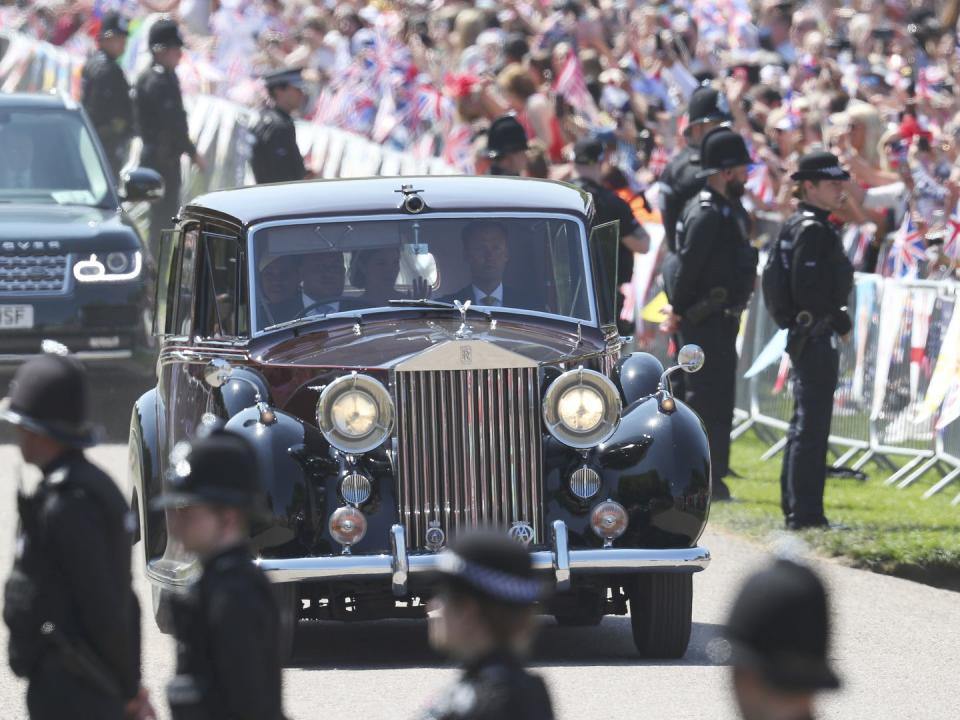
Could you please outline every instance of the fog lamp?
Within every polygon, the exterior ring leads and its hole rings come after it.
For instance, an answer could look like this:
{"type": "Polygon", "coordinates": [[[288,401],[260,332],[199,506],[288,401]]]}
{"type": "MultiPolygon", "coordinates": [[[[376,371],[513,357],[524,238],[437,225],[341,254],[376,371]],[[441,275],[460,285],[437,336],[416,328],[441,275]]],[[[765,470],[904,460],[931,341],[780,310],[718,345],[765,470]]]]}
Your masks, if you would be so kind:
{"type": "Polygon", "coordinates": [[[363,513],[353,507],[346,506],[338,508],[331,516],[328,525],[331,536],[339,543],[344,546],[344,553],[349,553],[351,546],[364,538],[367,528],[367,521],[363,513]]]}
{"type": "Polygon", "coordinates": [[[340,493],[344,500],[351,505],[355,506],[365,503],[370,497],[372,493],[372,484],[369,478],[363,474],[354,472],[343,477],[340,486],[340,493]]]}
{"type": "Polygon", "coordinates": [[[615,539],[621,536],[626,530],[628,523],[627,513],[623,506],[613,500],[608,500],[595,506],[591,514],[591,525],[594,531],[604,542],[604,547],[610,547],[615,539]]]}
{"type": "Polygon", "coordinates": [[[569,479],[569,487],[573,495],[583,500],[587,500],[593,497],[599,492],[601,485],[601,480],[599,474],[591,468],[585,466],[576,470],[569,479]]]}

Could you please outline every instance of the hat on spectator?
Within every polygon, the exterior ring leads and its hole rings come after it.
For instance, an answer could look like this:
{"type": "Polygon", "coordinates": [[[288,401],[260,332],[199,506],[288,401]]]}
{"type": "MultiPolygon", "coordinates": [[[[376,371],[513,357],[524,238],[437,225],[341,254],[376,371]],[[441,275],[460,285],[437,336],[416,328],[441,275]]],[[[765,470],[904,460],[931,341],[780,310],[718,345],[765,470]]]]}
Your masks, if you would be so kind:
{"type": "Polygon", "coordinates": [[[487,133],[487,156],[492,159],[497,159],[516,152],[526,151],[528,147],[528,139],[524,129],[515,116],[511,115],[504,115],[494,120],[487,133]]]}
{"type": "Polygon", "coordinates": [[[808,153],[799,158],[798,170],[791,175],[791,179],[796,181],[811,180],[846,180],[850,179],[850,174],[840,166],[839,159],[833,153],[821,150],[808,153]]]}
{"type": "Polygon", "coordinates": [[[729,105],[725,95],[709,85],[697,88],[691,96],[688,106],[688,122],[687,127],[707,122],[729,122],[731,118],[729,105]]]}
{"type": "Polygon", "coordinates": [[[115,11],[109,11],[103,15],[98,36],[101,38],[111,37],[117,35],[128,35],[129,22],[126,17],[115,11]]]}
{"type": "Polygon", "coordinates": [[[297,87],[302,87],[303,83],[302,72],[302,68],[285,68],[268,73],[263,76],[264,83],[268,89],[290,86],[297,87]]]}
{"type": "Polygon", "coordinates": [[[754,669],[774,688],[787,691],[810,691],[838,688],[841,682],[828,663],[829,621],[826,592],[821,581],[809,568],[787,560],[778,560],[774,565],[751,576],[743,586],[735,602],[727,623],[725,635],[732,645],[734,666],[754,669]]]}
{"type": "Polygon", "coordinates": [[[157,20],[150,28],[148,36],[148,43],[151,48],[159,46],[164,48],[181,47],[185,45],[177,24],[174,20],[167,17],[164,17],[157,20]]]}
{"type": "Polygon", "coordinates": [[[599,163],[603,159],[604,153],[604,146],[600,139],[595,137],[578,140],[574,146],[574,163],[582,165],[593,165],[599,163]]]}
{"type": "Polygon", "coordinates": [[[701,164],[702,170],[696,175],[700,178],[704,178],[725,170],[748,165],[752,162],[742,136],[725,126],[720,126],[710,131],[704,138],[701,144],[701,164]]]}

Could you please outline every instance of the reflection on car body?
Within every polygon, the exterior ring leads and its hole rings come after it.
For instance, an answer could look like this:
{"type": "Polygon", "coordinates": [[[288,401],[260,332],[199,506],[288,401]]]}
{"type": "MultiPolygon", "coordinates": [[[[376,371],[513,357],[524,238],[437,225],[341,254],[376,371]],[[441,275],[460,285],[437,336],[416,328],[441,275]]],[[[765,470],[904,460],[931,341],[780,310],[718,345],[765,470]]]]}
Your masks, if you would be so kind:
{"type": "MultiPolygon", "coordinates": [[[[297,617],[344,619],[423,615],[424,578],[450,537],[463,528],[493,524],[530,547],[537,570],[551,577],[557,591],[546,610],[564,624],[595,624],[606,614],[631,612],[637,648],[648,656],[682,656],[689,638],[693,573],[707,566],[710,554],[698,544],[709,505],[709,456],[698,416],[669,394],[669,381],[657,359],[642,353],[624,355],[614,319],[618,237],[616,224],[595,226],[591,197],[572,186],[517,178],[417,178],[416,193],[393,179],[312,182],[215,192],[191,202],[162,243],[158,303],[161,346],[157,387],[139,399],[131,419],[131,463],[148,576],[155,585],[158,621],[164,624],[165,597],[192,577],[193,562],[168,540],[164,515],[149,511],[149,500],[162,491],[169,454],[211,413],[255,446],[273,517],[252,529],[259,562],[297,617]]],[[[695,370],[697,354],[691,351],[684,369],[695,370]]]]}

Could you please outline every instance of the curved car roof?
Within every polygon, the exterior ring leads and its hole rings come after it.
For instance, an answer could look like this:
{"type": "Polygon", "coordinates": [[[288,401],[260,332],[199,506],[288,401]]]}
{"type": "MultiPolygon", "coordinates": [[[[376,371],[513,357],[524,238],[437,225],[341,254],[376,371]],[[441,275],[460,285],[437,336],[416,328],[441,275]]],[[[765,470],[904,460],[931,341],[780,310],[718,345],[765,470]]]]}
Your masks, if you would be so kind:
{"type": "Polygon", "coordinates": [[[400,187],[411,184],[428,206],[423,215],[429,217],[430,210],[443,211],[486,210],[567,212],[589,218],[593,211],[591,195],[574,186],[563,183],[536,179],[483,176],[425,176],[322,180],[269,184],[214,192],[197,197],[186,205],[188,211],[224,216],[244,226],[271,219],[307,216],[393,213],[398,211],[402,198],[400,187]]]}
{"type": "Polygon", "coordinates": [[[18,93],[5,94],[0,92],[0,109],[10,110],[15,109],[47,109],[76,110],[80,107],[75,101],[63,95],[51,93],[44,94],[18,93]]]}

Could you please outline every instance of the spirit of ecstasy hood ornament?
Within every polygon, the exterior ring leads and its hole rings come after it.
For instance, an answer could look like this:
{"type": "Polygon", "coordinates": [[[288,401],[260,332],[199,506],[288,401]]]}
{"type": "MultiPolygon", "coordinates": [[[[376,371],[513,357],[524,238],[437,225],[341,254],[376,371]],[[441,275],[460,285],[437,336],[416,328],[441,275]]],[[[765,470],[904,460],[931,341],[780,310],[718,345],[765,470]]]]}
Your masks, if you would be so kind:
{"type": "Polygon", "coordinates": [[[461,339],[472,334],[472,327],[467,324],[467,314],[472,304],[472,300],[466,300],[464,303],[458,300],[454,300],[454,305],[461,315],[461,325],[456,333],[456,337],[461,339]]]}

